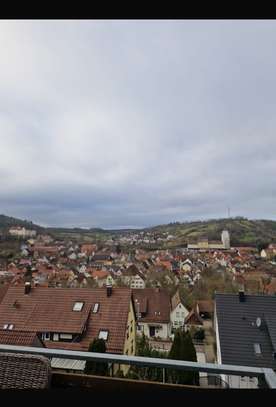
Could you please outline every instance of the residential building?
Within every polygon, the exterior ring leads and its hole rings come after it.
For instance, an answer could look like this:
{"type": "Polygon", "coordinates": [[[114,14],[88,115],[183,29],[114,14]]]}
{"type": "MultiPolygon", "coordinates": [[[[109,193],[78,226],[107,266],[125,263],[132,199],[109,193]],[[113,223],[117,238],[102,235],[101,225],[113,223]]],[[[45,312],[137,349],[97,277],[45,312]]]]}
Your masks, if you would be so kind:
{"type": "Polygon", "coordinates": [[[122,272],[121,278],[124,284],[128,285],[130,288],[137,289],[135,288],[144,289],[145,287],[145,278],[144,276],[135,265],[132,264],[132,265],[127,268],[128,269],[122,272]]]}
{"type": "Polygon", "coordinates": [[[135,341],[135,329],[136,323],[131,291],[127,288],[115,288],[111,286],[104,288],[88,289],[31,287],[27,282],[25,286],[9,287],[0,305],[0,328],[6,330],[35,332],[47,348],[87,351],[91,342],[96,338],[105,339],[107,352],[121,354],[134,355],[136,346],[135,341]]]}
{"type": "Polygon", "coordinates": [[[138,334],[144,333],[147,338],[153,338],[169,339],[171,335],[171,323],[170,316],[171,308],[170,295],[166,289],[156,288],[146,288],[144,289],[133,289],[133,294],[136,316],[137,314],[137,330],[138,334]]]}
{"type": "MultiPolygon", "coordinates": [[[[270,368],[276,370],[276,296],[272,295],[250,295],[241,290],[238,294],[215,294],[215,325],[217,349],[217,360],[218,364],[243,365],[254,367],[270,368]]],[[[227,375],[223,375],[222,378],[231,388],[257,388],[259,383],[257,378],[242,377],[227,375]]]]}
{"type": "Polygon", "coordinates": [[[36,231],[34,230],[26,229],[25,227],[21,227],[17,226],[15,227],[11,227],[9,230],[9,234],[13,236],[25,238],[30,237],[35,237],[36,235],[36,231]]]}
{"type": "Polygon", "coordinates": [[[188,316],[189,312],[182,302],[179,293],[178,289],[171,300],[171,308],[170,319],[172,324],[172,328],[176,329],[182,327],[184,327],[185,322],[185,318],[188,316]]]}

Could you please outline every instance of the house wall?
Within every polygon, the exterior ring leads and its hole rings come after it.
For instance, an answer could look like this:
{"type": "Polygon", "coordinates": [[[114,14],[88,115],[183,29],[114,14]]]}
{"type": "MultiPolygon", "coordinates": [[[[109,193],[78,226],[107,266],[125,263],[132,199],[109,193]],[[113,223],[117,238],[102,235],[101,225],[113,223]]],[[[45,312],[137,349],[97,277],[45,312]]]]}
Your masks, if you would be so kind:
{"type": "Polygon", "coordinates": [[[179,303],[176,308],[171,312],[171,317],[170,315],[172,326],[173,328],[177,328],[181,326],[184,326],[185,320],[185,319],[189,313],[189,311],[185,308],[183,304],[179,303]]]}
{"type": "Polygon", "coordinates": [[[141,277],[136,275],[137,276],[135,276],[131,278],[130,287],[134,289],[137,288],[139,288],[144,289],[145,287],[145,282],[141,277]]]}
{"type": "Polygon", "coordinates": [[[140,334],[144,333],[146,337],[150,338],[154,338],[150,336],[150,326],[154,326],[158,327],[155,332],[155,336],[154,337],[158,338],[167,339],[171,334],[171,324],[169,323],[155,323],[157,322],[147,323],[139,322],[139,324],[138,324],[141,328],[142,329],[138,330],[138,334],[140,334]]]}
{"type": "MultiPolygon", "coordinates": [[[[125,342],[124,347],[123,354],[130,356],[135,355],[136,353],[136,326],[135,315],[132,303],[131,301],[130,304],[127,323],[125,335],[125,342]]],[[[119,369],[123,371],[124,375],[125,374],[127,373],[129,369],[129,365],[120,365],[116,364],[118,365],[114,365],[114,372],[118,371],[119,369]]]]}

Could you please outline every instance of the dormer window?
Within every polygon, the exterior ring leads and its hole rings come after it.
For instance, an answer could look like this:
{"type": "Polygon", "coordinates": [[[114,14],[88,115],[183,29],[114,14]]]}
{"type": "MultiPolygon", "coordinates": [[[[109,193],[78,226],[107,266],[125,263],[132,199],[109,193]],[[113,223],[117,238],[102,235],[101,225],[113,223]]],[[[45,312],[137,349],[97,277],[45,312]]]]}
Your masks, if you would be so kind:
{"type": "Polygon", "coordinates": [[[105,340],[106,341],[108,337],[108,331],[106,330],[100,330],[98,338],[101,339],[105,340]]]}
{"type": "Polygon", "coordinates": [[[81,311],[83,307],[84,303],[85,302],[75,302],[74,306],[73,307],[73,311],[81,311]]]}
{"type": "Polygon", "coordinates": [[[9,324],[5,324],[3,327],[3,329],[6,329],[4,330],[8,329],[9,324]]]}
{"type": "Polygon", "coordinates": [[[12,330],[14,327],[13,323],[12,325],[11,323],[8,327],[9,330],[12,330]]]}
{"type": "Polygon", "coordinates": [[[99,305],[101,305],[99,303],[95,303],[93,309],[93,313],[97,313],[99,309],[99,305]]]}

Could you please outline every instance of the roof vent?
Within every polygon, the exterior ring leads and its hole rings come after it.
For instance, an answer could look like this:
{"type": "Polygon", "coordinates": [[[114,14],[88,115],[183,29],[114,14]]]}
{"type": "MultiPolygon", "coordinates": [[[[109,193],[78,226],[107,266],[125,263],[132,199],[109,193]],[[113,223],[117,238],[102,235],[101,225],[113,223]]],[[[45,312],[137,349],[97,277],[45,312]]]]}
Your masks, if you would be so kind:
{"type": "Polygon", "coordinates": [[[30,282],[26,282],[25,285],[24,294],[28,295],[30,293],[31,289],[31,283],[30,282]]]}
{"type": "Polygon", "coordinates": [[[241,302],[245,302],[245,294],[244,290],[239,290],[239,301],[241,302]]]}
{"type": "Polygon", "coordinates": [[[264,318],[258,317],[257,316],[256,322],[256,326],[261,330],[265,327],[265,322],[264,318]]]}

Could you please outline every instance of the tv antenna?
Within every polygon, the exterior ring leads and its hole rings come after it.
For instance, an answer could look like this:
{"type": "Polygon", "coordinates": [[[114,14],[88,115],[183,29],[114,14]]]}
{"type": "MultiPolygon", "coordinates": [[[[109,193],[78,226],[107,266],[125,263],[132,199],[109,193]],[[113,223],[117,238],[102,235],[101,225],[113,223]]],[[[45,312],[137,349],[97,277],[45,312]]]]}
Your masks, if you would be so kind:
{"type": "Polygon", "coordinates": [[[228,209],[228,217],[230,220],[230,207],[226,208],[228,209]]]}

